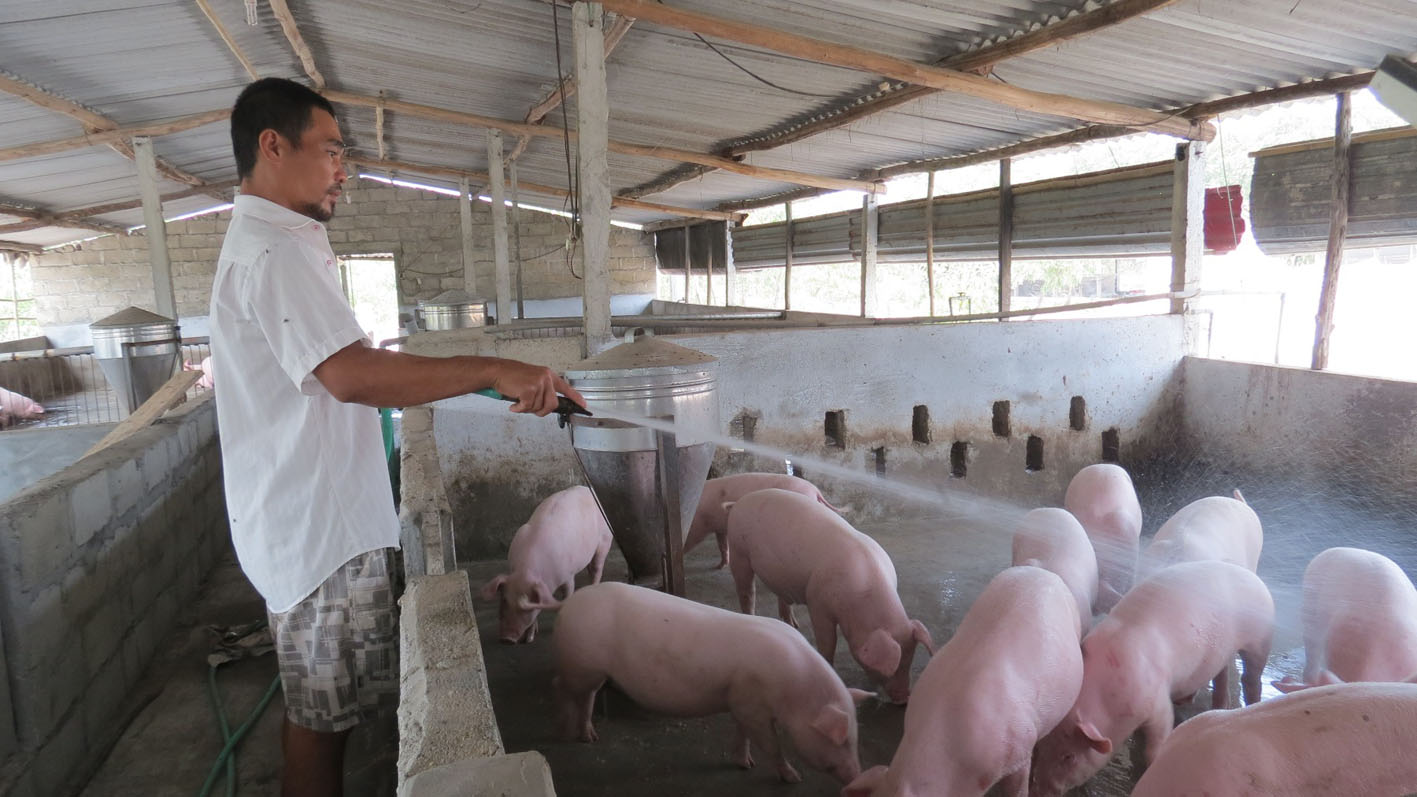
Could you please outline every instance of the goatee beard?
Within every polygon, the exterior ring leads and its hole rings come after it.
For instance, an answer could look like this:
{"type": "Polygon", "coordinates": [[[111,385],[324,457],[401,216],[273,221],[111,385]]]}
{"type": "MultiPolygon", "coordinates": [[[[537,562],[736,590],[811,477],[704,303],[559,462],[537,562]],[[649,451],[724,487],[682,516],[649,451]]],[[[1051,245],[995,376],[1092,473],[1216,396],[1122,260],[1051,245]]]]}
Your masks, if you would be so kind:
{"type": "Polygon", "coordinates": [[[299,208],[299,212],[317,221],[323,222],[327,222],[334,216],[334,211],[333,206],[327,211],[321,203],[311,203],[303,205],[299,208]]]}

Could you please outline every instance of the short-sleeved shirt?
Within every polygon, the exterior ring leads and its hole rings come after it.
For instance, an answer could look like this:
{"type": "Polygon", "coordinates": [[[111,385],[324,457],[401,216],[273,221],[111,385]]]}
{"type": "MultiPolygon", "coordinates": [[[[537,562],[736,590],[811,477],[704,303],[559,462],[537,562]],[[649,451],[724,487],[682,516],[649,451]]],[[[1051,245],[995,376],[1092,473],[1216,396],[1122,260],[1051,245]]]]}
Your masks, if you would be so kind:
{"type": "Polygon", "coordinates": [[[235,549],[243,570],[273,612],[284,612],[307,596],[349,559],[374,549],[397,546],[399,533],[377,411],[369,406],[339,402],[312,373],[328,357],[365,336],[341,290],[336,261],[322,223],[257,196],[238,195],[217,265],[210,310],[212,359],[228,513],[235,549]]]}

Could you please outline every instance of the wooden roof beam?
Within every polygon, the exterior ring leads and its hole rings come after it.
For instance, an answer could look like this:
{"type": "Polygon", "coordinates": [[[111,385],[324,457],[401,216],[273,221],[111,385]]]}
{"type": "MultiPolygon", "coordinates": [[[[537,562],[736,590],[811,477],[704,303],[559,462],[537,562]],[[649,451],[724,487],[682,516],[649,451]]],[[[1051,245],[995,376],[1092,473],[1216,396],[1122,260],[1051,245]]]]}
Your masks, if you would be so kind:
{"type": "MultiPolygon", "coordinates": [[[[41,107],[61,113],[78,121],[88,133],[111,131],[119,128],[118,123],[103,115],[11,75],[0,73],[0,91],[26,100],[41,107]]],[[[164,177],[193,186],[206,186],[206,181],[159,158],[157,162],[158,170],[164,177]]],[[[107,142],[108,146],[130,161],[135,161],[136,157],[129,142],[125,138],[107,142]]],[[[211,195],[225,199],[221,195],[213,191],[211,195]]]]}
{"type": "MultiPolygon", "coordinates": [[[[561,79],[556,87],[550,93],[531,108],[526,115],[524,121],[530,124],[540,124],[555,109],[563,104],[565,100],[576,93],[577,85],[574,74],[568,74],[561,79]]],[[[632,17],[618,16],[604,35],[604,54],[607,60],[611,53],[618,45],[635,21],[632,17]]],[[[524,152],[531,140],[531,136],[520,136],[506,158],[508,162],[515,160],[524,152]]]]}
{"type": "Polygon", "coordinates": [[[16,252],[34,254],[39,254],[43,253],[43,248],[38,245],[24,243],[4,240],[0,240],[0,251],[16,252]]]}
{"type": "Polygon", "coordinates": [[[1213,138],[1213,130],[1201,123],[1169,114],[1110,102],[1030,90],[994,81],[982,76],[896,58],[860,48],[833,43],[754,24],[736,21],[682,8],[671,7],[648,0],[600,0],[606,9],[664,26],[733,41],[808,60],[866,72],[917,85],[959,93],[1031,112],[1165,133],[1189,139],[1213,138]]]}
{"type": "Polygon", "coordinates": [[[101,131],[54,141],[28,144],[0,149],[0,162],[47,155],[98,146],[105,146],[137,136],[161,136],[192,129],[230,118],[231,110],[227,108],[177,118],[165,121],[101,131]]]}
{"type": "Polygon", "coordinates": [[[293,14],[285,0],[268,0],[270,6],[292,48],[302,64],[304,70],[317,90],[324,91],[327,81],[317,67],[311,50],[301,34],[293,14]]]}
{"type": "MultiPolygon", "coordinates": [[[[126,227],[96,220],[92,217],[142,207],[141,198],[58,212],[37,208],[0,204],[0,214],[18,216],[30,221],[0,226],[0,232],[17,232],[48,226],[68,227],[114,233],[126,233],[126,227]]],[[[203,194],[209,189],[229,189],[238,184],[235,180],[163,195],[160,200],[166,202],[203,194]]]]}
{"type": "Polygon", "coordinates": [[[259,80],[260,76],[252,63],[239,46],[232,35],[221,21],[207,0],[194,0],[228,48],[244,69],[252,81],[259,80]]]}
{"type": "MultiPolygon", "coordinates": [[[[815,175],[784,169],[756,166],[720,156],[668,147],[633,144],[611,139],[608,145],[609,150],[620,154],[713,166],[722,170],[760,179],[838,190],[854,190],[877,194],[885,189],[881,184],[873,181],[815,175]]],[[[387,110],[419,117],[500,130],[510,134],[560,139],[564,134],[576,141],[577,134],[559,127],[535,125],[391,99],[380,99],[338,90],[325,90],[324,95],[333,102],[366,107],[376,107],[381,100],[387,110]]]]}
{"type": "MultiPolygon", "coordinates": [[[[352,157],[347,162],[368,168],[417,173],[439,177],[466,178],[470,181],[485,183],[490,179],[488,173],[435,165],[352,157]]],[[[686,208],[636,200],[615,198],[611,206],[660,212],[683,217],[735,221],[741,218],[742,214],[715,210],[686,208]]],[[[519,189],[535,194],[561,198],[569,197],[571,193],[567,189],[519,181],[519,189]]]]}

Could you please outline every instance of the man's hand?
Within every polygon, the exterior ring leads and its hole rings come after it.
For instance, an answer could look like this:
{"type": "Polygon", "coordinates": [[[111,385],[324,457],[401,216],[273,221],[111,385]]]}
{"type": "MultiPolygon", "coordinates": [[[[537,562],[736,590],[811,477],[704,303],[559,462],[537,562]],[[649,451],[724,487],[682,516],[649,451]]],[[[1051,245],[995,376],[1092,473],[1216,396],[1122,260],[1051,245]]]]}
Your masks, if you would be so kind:
{"type": "Polygon", "coordinates": [[[513,360],[498,360],[496,368],[497,372],[492,385],[493,389],[504,396],[518,399],[509,409],[519,413],[532,413],[542,418],[558,408],[558,395],[564,395],[582,406],[586,404],[586,399],[558,374],[548,368],[513,360]]]}

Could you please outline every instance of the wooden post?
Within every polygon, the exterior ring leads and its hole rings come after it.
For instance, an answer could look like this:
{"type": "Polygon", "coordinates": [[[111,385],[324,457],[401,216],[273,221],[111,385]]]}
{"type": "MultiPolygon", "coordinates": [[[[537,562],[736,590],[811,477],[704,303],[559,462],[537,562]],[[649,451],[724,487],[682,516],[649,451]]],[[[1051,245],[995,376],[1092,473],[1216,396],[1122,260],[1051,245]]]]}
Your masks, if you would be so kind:
{"type": "Polygon", "coordinates": [[[487,134],[487,154],[489,167],[494,267],[496,295],[497,318],[498,324],[505,324],[513,318],[513,298],[511,284],[504,174],[503,139],[501,131],[489,130],[487,134]]]}
{"type": "Polygon", "coordinates": [[[784,311],[790,310],[791,274],[793,262],[794,232],[794,224],[792,214],[792,204],[789,200],[785,205],[785,227],[784,231],[785,243],[784,292],[784,311]]]}
{"type": "Polygon", "coordinates": [[[728,307],[734,304],[735,296],[736,267],[734,257],[732,232],[735,223],[731,221],[724,221],[725,281],[724,307],[728,307]]]}
{"type": "Polygon", "coordinates": [[[459,177],[459,187],[460,191],[459,204],[464,290],[470,296],[477,296],[475,268],[475,251],[473,237],[472,213],[469,177],[459,177]]]}
{"type": "Polygon", "coordinates": [[[1013,212],[1014,205],[1011,179],[1011,158],[1002,158],[999,162],[999,221],[998,254],[999,269],[998,280],[998,305],[1001,313],[1010,311],[1013,279],[1012,274],[1013,212]]]}
{"type": "Polygon", "coordinates": [[[519,185],[516,159],[511,159],[509,165],[512,241],[512,255],[515,266],[516,298],[517,309],[516,314],[518,319],[526,319],[524,302],[523,269],[522,253],[520,235],[520,221],[518,192],[519,185]]]}
{"type": "Polygon", "coordinates": [[[932,317],[936,315],[934,267],[934,219],[935,173],[932,169],[928,174],[927,183],[927,195],[924,209],[925,215],[925,221],[924,225],[927,274],[928,308],[928,314],[932,317]]]}
{"type": "Polygon", "coordinates": [[[690,303],[691,275],[691,241],[690,226],[686,223],[683,229],[684,243],[683,247],[684,267],[684,278],[685,296],[684,301],[686,304],[690,303]]]}
{"type": "Polygon", "coordinates": [[[867,194],[863,199],[863,230],[861,272],[861,317],[876,317],[878,309],[877,266],[878,212],[878,202],[875,194],[867,194]]]}
{"type": "Polygon", "coordinates": [[[1333,160],[1330,224],[1323,281],[1316,321],[1316,330],[1311,367],[1315,370],[1327,369],[1337,288],[1348,222],[1351,188],[1351,112],[1350,93],[1344,92],[1336,95],[1337,99],[1333,160]]]}
{"type": "Polygon", "coordinates": [[[178,318],[161,200],[158,192],[156,159],[150,137],[133,137],[132,142],[138,168],[138,174],[153,282],[156,312],[174,320],[178,318]]]}
{"type": "MultiPolygon", "coordinates": [[[[1173,293],[1191,292],[1199,288],[1204,244],[1204,144],[1197,142],[1177,144],[1174,167],[1171,248],[1173,261],[1171,289],[1173,293]]],[[[1185,313],[1190,301],[1185,298],[1172,298],[1170,313],[1185,313]]]]}
{"type": "Polygon", "coordinates": [[[608,102],[604,56],[603,10],[600,3],[582,1],[573,7],[573,38],[576,73],[579,95],[576,105],[577,125],[578,183],[581,195],[580,200],[583,263],[584,353],[587,357],[599,351],[611,341],[611,314],[609,264],[610,213],[612,204],[607,162],[608,122],[608,102]]]}
{"type": "MultiPolygon", "coordinates": [[[[705,304],[711,306],[713,303],[712,278],[713,274],[714,254],[715,248],[710,236],[705,236],[710,240],[706,240],[706,285],[705,304]]],[[[706,232],[712,231],[712,227],[707,227],[706,232]]]]}

